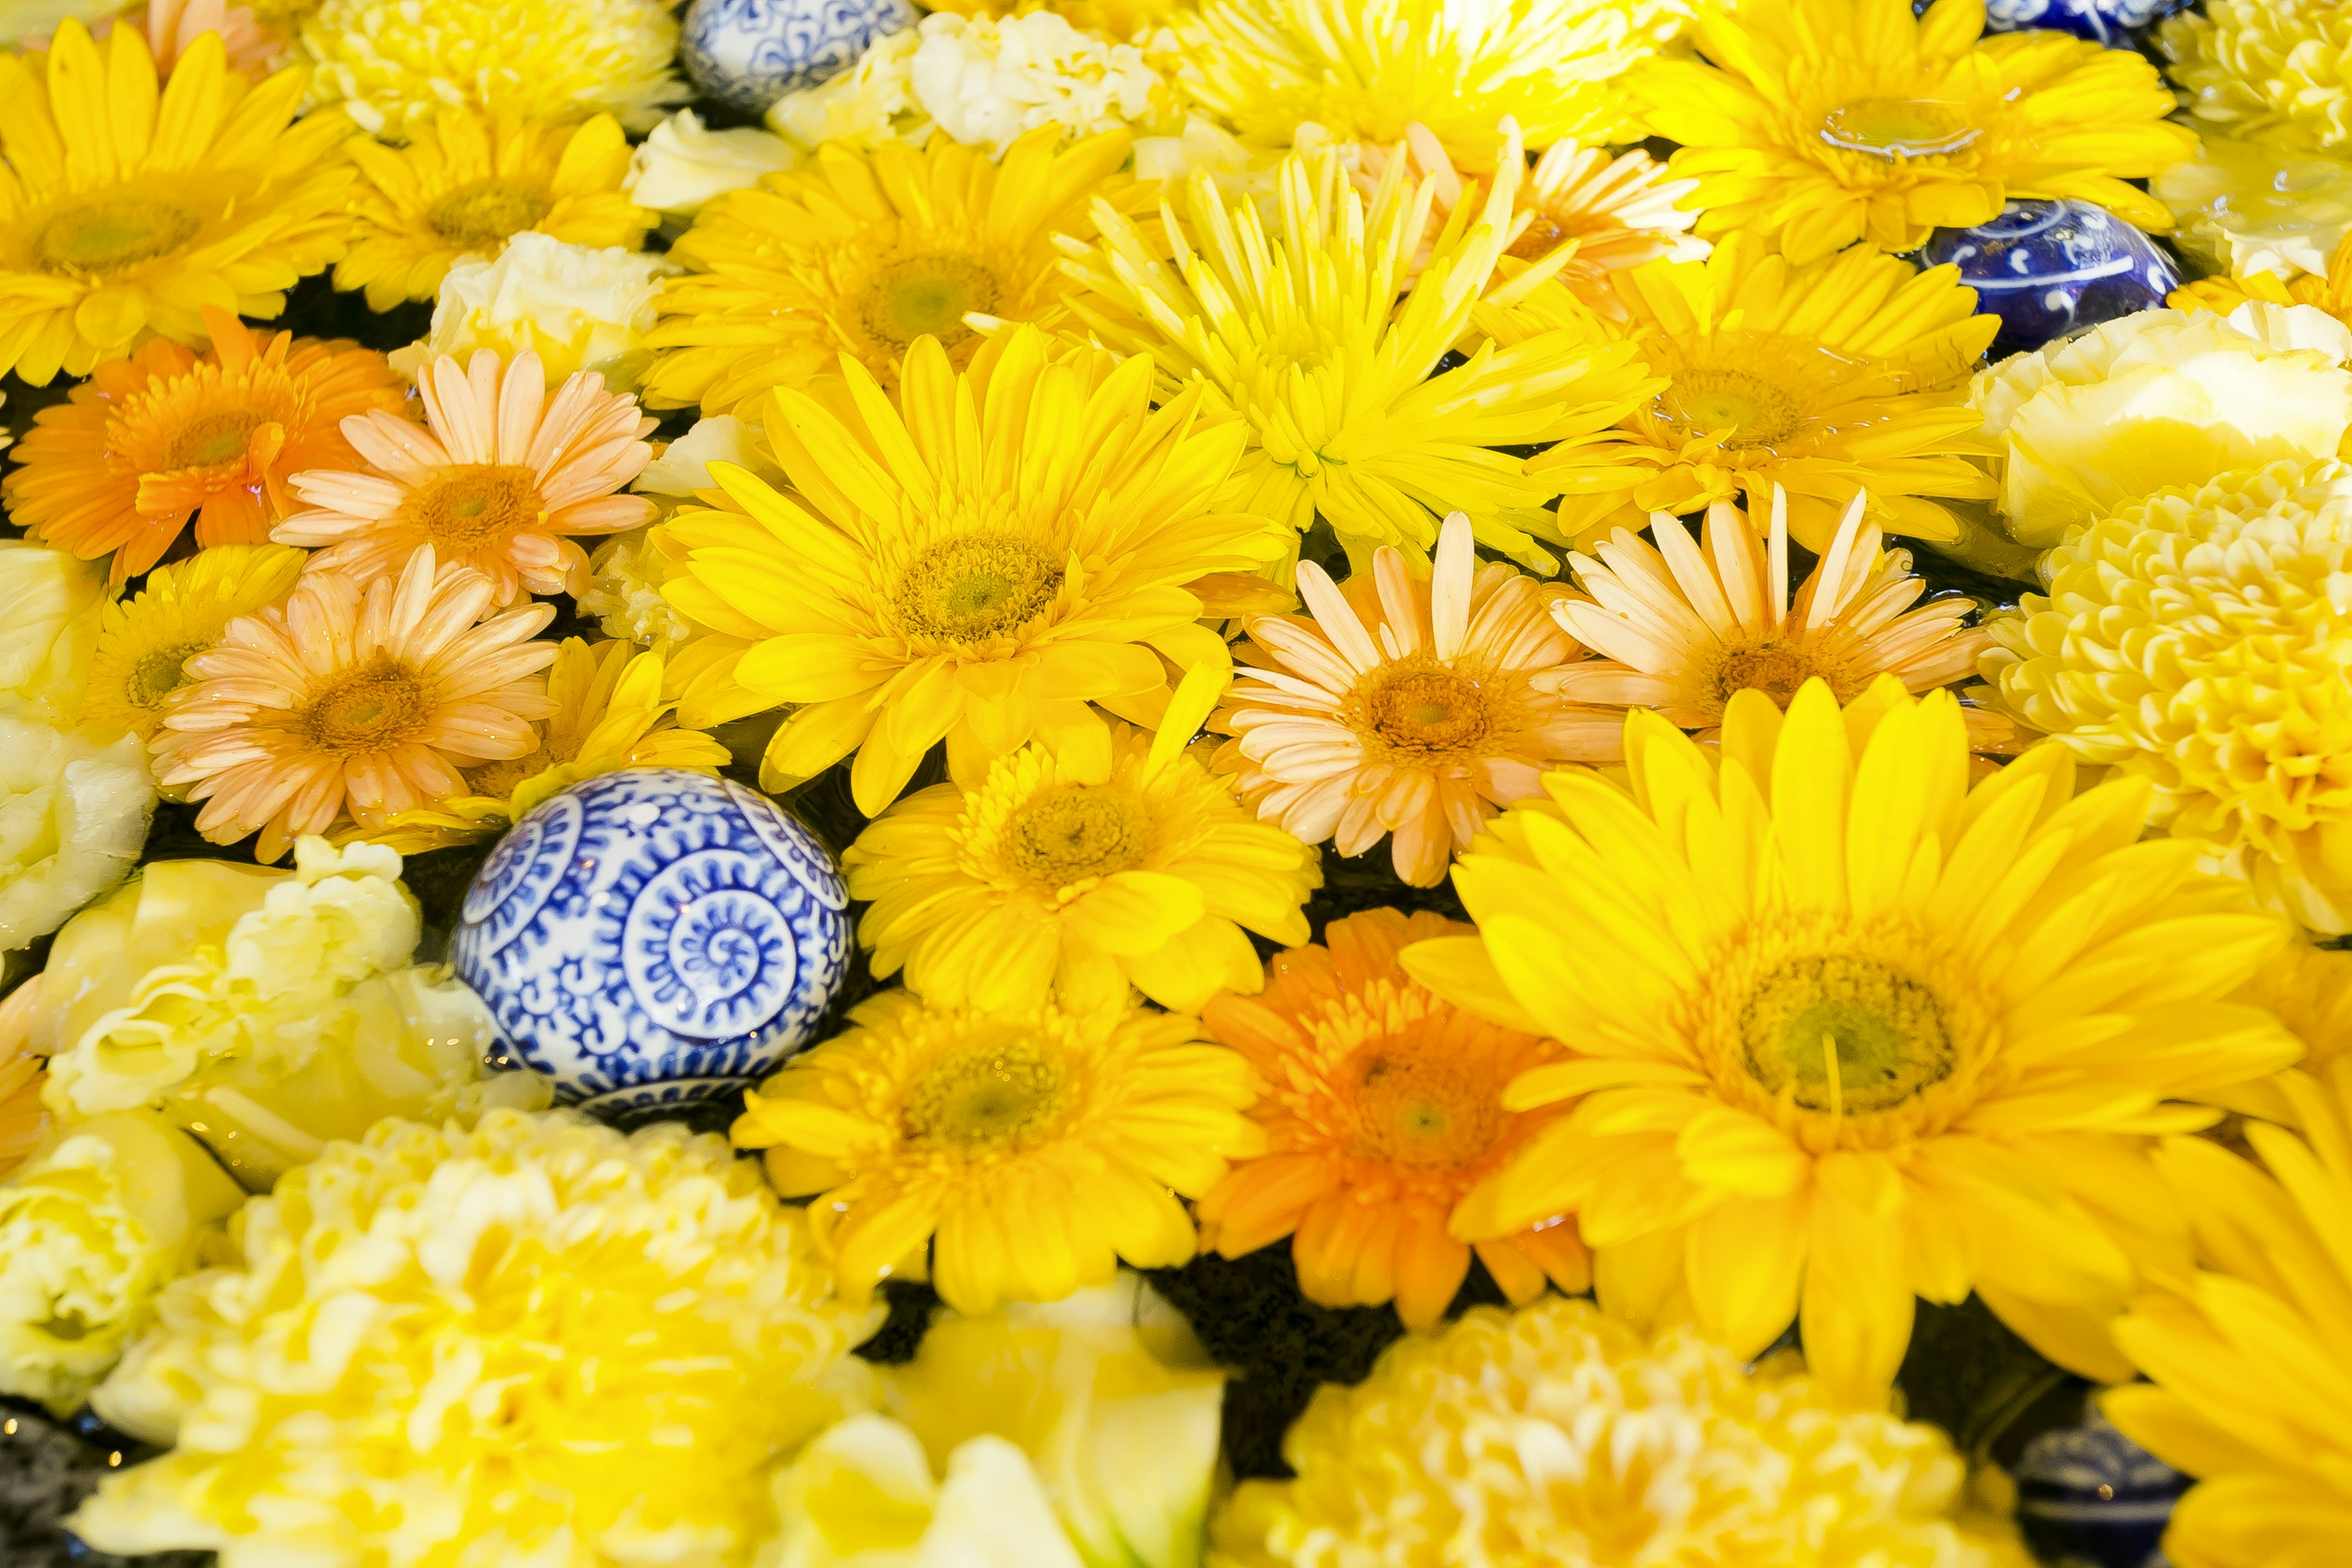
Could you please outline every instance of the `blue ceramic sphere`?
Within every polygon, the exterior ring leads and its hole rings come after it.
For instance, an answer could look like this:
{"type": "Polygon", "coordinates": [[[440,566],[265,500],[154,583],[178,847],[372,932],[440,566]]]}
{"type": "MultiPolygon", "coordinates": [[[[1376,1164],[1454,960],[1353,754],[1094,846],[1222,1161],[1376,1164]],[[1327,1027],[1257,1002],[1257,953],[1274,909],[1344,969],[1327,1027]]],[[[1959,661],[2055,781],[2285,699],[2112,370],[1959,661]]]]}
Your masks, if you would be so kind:
{"type": "Polygon", "coordinates": [[[1937,229],[1918,255],[1926,265],[1955,264],[1964,283],[1979,291],[1978,311],[2000,316],[2002,326],[1990,349],[1994,358],[2037,348],[2083,329],[2159,305],[2181,283],[2173,261],[2143,231],[2096,205],[2074,199],[2012,201],[1991,221],[1969,229],[1937,229]]]}
{"type": "Polygon", "coordinates": [[[679,58],[698,90],[744,111],[759,114],[788,92],[813,87],[850,66],[874,39],[915,25],[919,15],[908,0],[693,0],[682,22],[679,58]]]}
{"type": "Polygon", "coordinates": [[[2063,31],[2109,47],[2133,47],[2133,36],[2184,5],[2188,0],[1988,0],[1986,18],[1987,32],[2011,32],[2041,29],[2063,31]]]}
{"type": "Polygon", "coordinates": [[[681,769],[617,771],[582,783],[525,814],[499,843],[467,892],[450,955],[458,975],[482,995],[520,1063],[554,1079],[559,1098],[601,1111],[629,1110],[727,1096],[771,1068],[809,1037],[843,983],[851,930],[844,882],[824,846],[770,799],[736,784],[681,769]]]}
{"type": "Polygon", "coordinates": [[[2042,1433],[2027,1444],[2015,1470],[2020,1531],[2042,1561],[2082,1568],[2166,1568],[2159,1542],[2179,1499],[2191,1480],[2154,1458],[2113,1426],[2094,1407],[2080,1425],[2042,1433]]]}

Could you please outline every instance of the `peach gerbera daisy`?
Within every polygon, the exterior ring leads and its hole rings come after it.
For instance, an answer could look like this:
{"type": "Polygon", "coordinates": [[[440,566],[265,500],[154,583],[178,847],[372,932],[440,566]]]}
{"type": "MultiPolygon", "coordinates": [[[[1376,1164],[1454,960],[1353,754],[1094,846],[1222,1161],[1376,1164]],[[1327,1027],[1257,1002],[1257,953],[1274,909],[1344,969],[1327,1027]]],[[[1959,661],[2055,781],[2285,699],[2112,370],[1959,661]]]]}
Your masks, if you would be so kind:
{"type": "Polygon", "coordinates": [[[274,862],[299,835],[323,832],[346,812],[363,829],[432,802],[469,793],[457,766],[526,756],[541,743],[530,722],[553,711],[541,675],[559,651],[553,644],[529,640],[554,616],[552,605],[530,605],[482,620],[497,601],[496,587],[480,571],[438,562],[429,543],[412,553],[399,574],[365,584],[343,573],[310,573],[283,605],[232,622],[219,645],[186,661],[194,679],[152,743],[159,782],[205,804],[195,826],[211,842],[232,843],[258,831],[257,859],[274,862]]]}
{"type": "Polygon", "coordinates": [[[1215,757],[1258,814],[1310,845],[1331,839],[1341,855],[1358,856],[1388,834],[1397,875],[1416,887],[1441,881],[1452,851],[1466,846],[1493,810],[1539,793],[1538,777],[1549,765],[1612,745],[1620,716],[1573,709],[1538,679],[1581,652],[1549,616],[1549,590],[1505,563],[1478,563],[1468,518],[1455,511],[1442,525],[1431,580],[1417,583],[1401,551],[1387,546],[1374,552],[1373,568],[1340,588],[1313,562],[1301,562],[1296,578],[1309,615],[1249,620],[1250,663],[1228,693],[1211,728],[1234,737],[1215,757]]]}
{"type": "MultiPolygon", "coordinates": [[[[1730,501],[1710,504],[1696,544],[1680,521],[1662,512],[1650,516],[1656,548],[1621,527],[1596,547],[1599,559],[1578,553],[1571,563],[1588,597],[1564,597],[1551,610],[1564,630],[1604,657],[1565,667],[1549,680],[1564,700],[1618,710],[1647,707],[1685,730],[1713,731],[1736,692],[1756,689],[1784,709],[1808,679],[1822,677],[1842,704],[1859,697],[1880,675],[1894,675],[1915,695],[1970,675],[1989,636],[1963,625],[1975,603],[1957,595],[1917,604],[1927,584],[1911,573],[1908,551],[1884,549],[1881,529],[1865,520],[1866,497],[1857,492],[1814,570],[1790,599],[1786,494],[1775,486],[1768,537],[1761,537],[1730,501]]],[[[1595,757],[1612,761],[1621,753],[1613,743],[1595,757]]]]}
{"type": "Polygon", "coordinates": [[[1379,1305],[1393,1298],[1400,1319],[1414,1332],[1433,1328],[1462,1286],[1474,1250],[1515,1306],[1539,1296],[1548,1279],[1572,1294],[1590,1285],[1589,1259],[1572,1221],[1557,1215],[1505,1236],[1465,1242],[1450,1229],[1455,1206],[1562,1108],[1529,1114],[1504,1110],[1503,1091],[1517,1075],[1560,1057],[1557,1043],[1485,1021],[1447,1003],[1402,973],[1396,956],[1407,944],[1433,938],[1475,936],[1475,929],[1433,913],[1381,909],[1329,922],[1323,945],[1293,947],[1270,961],[1260,996],[1220,995],[1202,1011],[1210,1036],[1240,1052],[1270,1087],[1250,1114],[1267,1135],[1265,1155],[1239,1163],[1199,1204],[1203,1247],[1234,1258],[1290,1236],[1302,1293],[1321,1306],[1379,1305]]]}
{"type": "Polygon", "coordinates": [[[1694,179],[1668,179],[1666,167],[1638,148],[1612,157],[1607,149],[1559,142],[1548,149],[1521,186],[1517,207],[1531,216],[1507,253],[1530,261],[1544,257],[1565,241],[1575,239],[1578,248],[1556,276],[1589,305],[1619,310],[1606,275],[1658,260],[1680,262],[1705,258],[1711,247],[1690,233],[1699,214],[1678,205],[1700,183],[1694,179]]]}
{"type": "Polygon", "coordinates": [[[651,521],[656,507],[646,498],[614,493],[635,479],[653,456],[644,437],[656,427],[630,395],[606,393],[599,373],[575,372],[549,398],[539,356],[524,352],[502,369],[498,353],[483,348],[465,364],[447,355],[424,364],[416,380],[428,430],[381,413],[346,422],[345,433],[362,462],[362,471],[315,470],[295,475],[293,489],[312,508],[289,518],[271,535],[278,542],[322,547],[312,570],[349,572],[364,581],[396,571],[412,552],[429,545],[446,562],[472,566],[492,581],[498,604],[509,604],[525,589],[543,595],[583,592],[590,585],[586,553],[569,536],[620,532],[651,521]]]}
{"type": "Polygon", "coordinates": [[[118,584],[160,561],[193,520],[198,545],[267,542],[271,527],[295,508],[287,482],[298,469],[354,460],[339,422],[363,413],[400,424],[404,393],[383,355],[349,342],[303,339],[253,331],[223,310],[205,309],[212,346],[202,356],[173,342],[154,340],[128,358],[100,364],[67,401],[42,410],[16,451],[21,466],[0,483],[0,497],[26,532],[90,560],[112,553],[111,580],[118,584]]]}

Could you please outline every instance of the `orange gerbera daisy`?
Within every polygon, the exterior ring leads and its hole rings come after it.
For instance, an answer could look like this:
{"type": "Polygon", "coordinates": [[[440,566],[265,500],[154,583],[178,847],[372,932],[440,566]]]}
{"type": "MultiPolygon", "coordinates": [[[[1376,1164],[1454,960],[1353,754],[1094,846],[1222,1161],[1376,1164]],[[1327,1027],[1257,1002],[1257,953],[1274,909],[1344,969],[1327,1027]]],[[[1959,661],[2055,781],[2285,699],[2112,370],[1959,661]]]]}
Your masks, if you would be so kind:
{"type": "Polygon", "coordinates": [[[553,712],[541,674],[559,651],[554,644],[529,640],[554,616],[551,605],[530,605],[482,620],[498,597],[489,578],[466,566],[440,563],[430,544],[415,550],[398,576],[363,584],[340,572],[307,574],[285,605],[231,623],[220,644],[185,662],[195,679],[152,743],[159,781],[206,804],[195,826],[213,843],[233,843],[258,831],[257,858],[274,862],[300,834],[323,832],[346,812],[364,830],[434,801],[470,794],[456,766],[525,756],[541,743],[530,722],[553,712]]]}
{"type": "Polygon", "coordinates": [[[1210,727],[1236,738],[1216,753],[1215,767],[1236,775],[1241,798],[1305,843],[1332,841],[1340,855],[1358,856],[1389,834],[1396,874],[1413,886],[1437,885],[1454,851],[1467,845],[1495,809],[1539,794],[1541,772],[1559,761],[1598,754],[1614,744],[1622,716],[1575,710],[1551,691],[1545,678],[1582,652],[1548,614],[1549,588],[1506,564],[1478,563],[1468,518],[1456,511],[1443,522],[1431,579],[1418,582],[1396,548],[1375,551],[1372,569],[1339,587],[1312,561],[1299,563],[1296,581],[1309,615],[1251,619],[1249,661],[1210,727]]]}
{"type": "Polygon", "coordinates": [[[112,553],[111,579],[118,584],[156,564],[194,519],[198,545],[267,542],[271,526],[294,509],[287,479],[303,468],[351,464],[354,455],[339,425],[348,416],[367,413],[400,424],[404,393],[383,355],[348,342],[303,339],[250,330],[224,310],[205,310],[212,347],[202,355],[170,341],[153,340],[131,356],[100,365],[66,402],[42,410],[16,451],[21,466],[0,483],[0,497],[26,532],[90,560],[112,553]]]}
{"type": "Polygon", "coordinates": [[[525,589],[543,595],[583,592],[590,585],[586,553],[569,536],[620,532],[652,521],[656,505],[646,498],[614,493],[635,479],[653,456],[644,437],[656,427],[630,395],[606,393],[599,373],[575,372],[548,398],[541,361],[527,352],[502,368],[497,353],[482,348],[465,365],[450,355],[426,363],[417,376],[427,430],[382,412],[349,423],[346,433],[362,462],[362,471],[314,470],[294,476],[293,489],[313,509],[292,515],[271,534],[278,542],[324,547],[311,569],[351,573],[364,581],[392,573],[415,551],[432,546],[443,561],[474,567],[492,581],[498,604],[510,604],[525,589]]]}
{"type": "Polygon", "coordinates": [[[1323,946],[1293,947],[1269,962],[1261,996],[1220,995],[1202,1015],[1209,1034],[1245,1057],[1270,1087],[1250,1115],[1266,1132],[1266,1153],[1238,1163],[1199,1204],[1203,1246],[1235,1258],[1291,1235],[1302,1293],[1323,1306],[1377,1305],[1393,1299],[1401,1320],[1415,1332],[1434,1327],[1461,1287],[1474,1250],[1515,1306],[1540,1295],[1548,1279],[1572,1294],[1590,1285],[1589,1259],[1572,1221],[1555,1215],[1508,1235],[1465,1241],[1451,1227],[1456,1205],[1563,1107],[1530,1113],[1505,1110],[1502,1092],[1517,1075],[1560,1057],[1557,1043],[1486,1022],[1444,1001],[1402,973],[1396,954],[1410,942],[1475,935],[1474,929],[1433,913],[1380,909],[1329,923],[1323,946]]]}

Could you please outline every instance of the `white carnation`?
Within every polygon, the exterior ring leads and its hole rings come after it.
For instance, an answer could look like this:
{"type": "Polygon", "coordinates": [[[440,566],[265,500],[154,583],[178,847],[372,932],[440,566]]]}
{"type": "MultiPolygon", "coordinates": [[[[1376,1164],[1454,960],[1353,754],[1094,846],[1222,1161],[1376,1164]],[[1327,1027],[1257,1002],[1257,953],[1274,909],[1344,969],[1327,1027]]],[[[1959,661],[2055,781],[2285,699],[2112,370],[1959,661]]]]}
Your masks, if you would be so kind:
{"type": "Polygon", "coordinates": [[[429,332],[420,342],[389,356],[395,369],[411,377],[427,361],[446,355],[465,357],[479,347],[489,347],[509,359],[526,350],[539,354],[551,385],[581,370],[601,373],[608,389],[634,392],[653,357],[643,340],[655,324],[662,279],[681,270],[662,256],[570,244],[533,230],[514,235],[495,258],[462,258],[452,266],[440,286],[429,332]]]}
{"type": "Polygon", "coordinates": [[[137,860],[146,837],[156,795],[142,747],[134,737],[123,736],[104,746],[57,729],[28,712],[0,713],[0,951],[20,948],[55,930],[80,907],[119,883],[137,860]]]}
{"type": "Polygon", "coordinates": [[[755,128],[710,131],[691,110],[682,110],[661,123],[635,152],[623,188],[637,205],[676,216],[689,216],[715,196],[756,184],[763,174],[794,166],[800,154],[777,134],[755,128]]]}

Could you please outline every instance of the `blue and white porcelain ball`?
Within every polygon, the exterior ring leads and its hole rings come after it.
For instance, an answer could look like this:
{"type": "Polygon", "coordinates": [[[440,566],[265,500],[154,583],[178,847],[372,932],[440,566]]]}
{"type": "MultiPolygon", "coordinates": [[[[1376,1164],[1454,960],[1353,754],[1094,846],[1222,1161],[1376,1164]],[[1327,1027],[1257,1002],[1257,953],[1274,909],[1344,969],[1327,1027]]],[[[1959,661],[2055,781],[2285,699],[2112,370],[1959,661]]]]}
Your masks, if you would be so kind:
{"type": "Polygon", "coordinates": [[[2000,316],[2002,327],[1990,350],[1995,358],[2037,348],[2081,330],[2161,304],[2181,282],[2172,259],[2143,231],[2096,205],[2074,199],[2010,201],[1997,218],[1970,229],[1937,229],[1918,255],[1926,265],[1953,264],[1979,296],[1978,310],[2000,316]]]}
{"type": "Polygon", "coordinates": [[[772,801],[737,784],[682,769],[612,772],[580,784],[526,813],[502,839],[467,892],[450,956],[458,974],[483,997],[520,1063],[554,1079],[559,1098],[605,1111],[639,1110],[727,1096],[764,1073],[809,1037],[844,981],[851,930],[844,881],[823,846],[772,801]]]}
{"type": "Polygon", "coordinates": [[[913,26],[919,16],[908,0],[693,0],[682,23],[679,58],[698,90],[748,113],[761,113],[790,91],[814,87],[850,66],[873,40],[913,26]]]}
{"type": "Polygon", "coordinates": [[[2040,1434],[2027,1445],[2013,1473],[2018,1490],[2017,1519],[2021,1533],[2042,1561],[2072,1568],[2168,1568],[2159,1544],[2174,1508],[2191,1480],[2136,1445],[2094,1407],[2079,1425],[2040,1434]]]}
{"type": "Polygon", "coordinates": [[[1989,0],[1986,9],[1987,32],[2061,30],[2108,47],[2132,47],[2135,35],[2186,5],[2189,0],[1989,0]]]}

